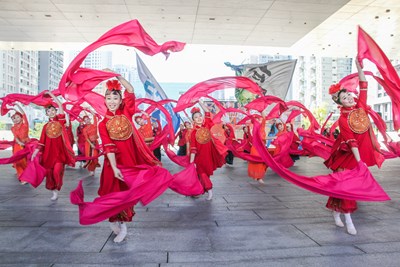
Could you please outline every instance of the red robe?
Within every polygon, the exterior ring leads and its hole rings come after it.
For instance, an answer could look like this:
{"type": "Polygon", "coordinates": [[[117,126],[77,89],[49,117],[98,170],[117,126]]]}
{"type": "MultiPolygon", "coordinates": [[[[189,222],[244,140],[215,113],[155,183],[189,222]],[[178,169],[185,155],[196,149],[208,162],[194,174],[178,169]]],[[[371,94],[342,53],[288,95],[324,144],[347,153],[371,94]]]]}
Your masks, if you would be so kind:
{"type": "Polygon", "coordinates": [[[74,152],[73,152],[65,126],[65,114],[61,114],[49,119],[49,122],[44,125],[41,135],[40,140],[38,144],[42,151],[41,164],[46,170],[46,188],[49,190],[61,190],[63,183],[64,168],[65,164],[72,166],[74,166],[75,162],[74,152]]]}
{"type": "MultiPolygon", "coordinates": [[[[370,124],[368,128],[364,133],[356,132],[354,126],[350,126],[350,120],[352,112],[357,111],[357,109],[361,109],[367,114],[368,107],[366,103],[367,101],[367,93],[366,89],[360,89],[359,99],[355,107],[342,107],[339,122],[340,133],[333,146],[331,156],[325,161],[325,165],[329,168],[335,171],[339,171],[347,169],[354,169],[358,164],[351,149],[353,147],[357,147],[362,161],[368,166],[376,165],[380,167],[384,160],[383,156],[380,152],[379,146],[370,124]]],[[[356,201],[341,199],[330,197],[325,207],[339,212],[348,213],[354,212],[357,208],[356,201]]],[[[364,118],[369,121],[368,116],[364,118]]]]}
{"type": "Polygon", "coordinates": [[[84,155],[85,151],[85,145],[86,141],[84,135],[83,136],[83,131],[86,125],[82,124],[81,124],[77,127],[76,132],[77,140],[78,154],[80,154],[84,155]]]}
{"type": "Polygon", "coordinates": [[[205,115],[205,119],[202,126],[195,125],[191,133],[190,144],[190,152],[195,154],[194,162],[196,165],[196,169],[199,176],[201,182],[203,186],[206,191],[212,189],[212,184],[209,177],[213,174],[214,170],[224,165],[225,161],[225,155],[222,155],[218,149],[216,144],[219,140],[212,139],[212,135],[210,130],[213,125],[213,123],[210,117],[210,113],[206,111],[205,115]],[[196,135],[199,131],[199,133],[196,139],[196,135]],[[201,131],[204,134],[200,135],[201,131]]]}
{"type": "MultiPolygon", "coordinates": [[[[117,166],[132,167],[137,165],[144,164],[153,166],[158,164],[158,160],[154,156],[134,126],[133,127],[132,117],[135,113],[135,94],[125,91],[123,102],[118,110],[114,114],[108,110],[104,118],[99,124],[98,128],[103,147],[105,153],[115,153],[117,166]]],[[[101,196],[114,192],[124,191],[128,189],[127,185],[122,181],[114,177],[114,173],[107,156],[104,159],[103,169],[100,178],[100,187],[97,193],[101,196]]],[[[118,221],[131,221],[134,214],[133,207],[125,210],[109,219],[111,222],[118,221]]]]}
{"type": "MultiPolygon", "coordinates": [[[[95,115],[93,124],[86,125],[83,129],[83,135],[85,139],[85,157],[94,157],[98,156],[99,152],[100,151],[96,148],[92,148],[91,145],[98,146],[98,141],[97,122],[97,118],[95,115]]],[[[96,167],[100,167],[97,157],[96,159],[88,160],[85,167],[90,171],[94,171],[96,167]]]]}
{"type": "Polygon", "coordinates": [[[55,163],[61,163],[63,164],[74,165],[75,162],[74,155],[65,126],[65,114],[60,114],[55,117],[49,119],[49,122],[44,125],[40,138],[39,145],[42,146],[42,154],[41,165],[48,169],[54,167],[55,163]],[[54,130],[53,127],[49,128],[50,125],[55,125],[54,130]]]}
{"type": "MultiPolygon", "coordinates": [[[[16,141],[18,138],[19,142],[21,142],[25,144],[26,143],[30,140],[29,135],[29,124],[27,118],[25,114],[23,114],[21,123],[17,124],[14,124],[11,129],[12,132],[14,136],[13,154],[23,149],[24,147],[17,143],[16,141]]],[[[27,166],[27,160],[28,159],[24,158],[12,164],[16,170],[17,174],[19,178],[27,166]]]]}

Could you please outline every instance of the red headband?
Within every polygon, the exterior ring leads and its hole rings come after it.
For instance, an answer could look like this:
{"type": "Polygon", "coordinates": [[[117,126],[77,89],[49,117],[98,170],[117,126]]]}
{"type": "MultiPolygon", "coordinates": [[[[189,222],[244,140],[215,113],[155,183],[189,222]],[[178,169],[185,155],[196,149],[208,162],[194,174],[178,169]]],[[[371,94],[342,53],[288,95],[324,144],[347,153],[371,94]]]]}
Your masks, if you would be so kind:
{"type": "Polygon", "coordinates": [[[198,107],[194,107],[191,109],[191,113],[193,114],[199,112],[200,112],[200,109],[198,107]]]}
{"type": "Polygon", "coordinates": [[[114,90],[119,91],[123,88],[122,87],[118,80],[110,80],[108,81],[107,81],[106,85],[108,90],[114,90]]]}

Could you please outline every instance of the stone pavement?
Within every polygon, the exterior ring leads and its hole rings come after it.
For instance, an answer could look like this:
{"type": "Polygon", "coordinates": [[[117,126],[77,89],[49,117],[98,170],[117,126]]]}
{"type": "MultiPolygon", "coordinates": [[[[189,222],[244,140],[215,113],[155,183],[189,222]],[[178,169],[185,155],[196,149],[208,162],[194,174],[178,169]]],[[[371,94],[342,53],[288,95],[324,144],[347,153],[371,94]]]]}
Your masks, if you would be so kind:
{"type": "MultiPolygon", "coordinates": [[[[330,212],[324,208],[326,197],[303,190],[287,182],[269,170],[263,186],[247,178],[247,163],[235,158],[235,166],[220,168],[212,178],[214,185],[214,200],[208,201],[204,197],[193,199],[168,191],[146,207],[137,207],[134,222],[128,225],[128,240],[116,245],[107,222],[89,226],[80,226],[78,220],[78,208],[69,203],[69,193],[77,185],[79,178],[86,176],[88,171],[77,168],[67,168],[64,187],[57,202],[50,201],[51,193],[45,189],[43,184],[37,189],[19,184],[10,165],[0,165],[0,266],[192,266],[386,266],[400,266],[400,158],[386,161],[382,169],[371,168],[375,177],[393,199],[387,202],[359,202],[359,209],[352,218],[358,231],[357,237],[348,235],[343,228],[336,227],[330,212]]],[[[309,176],[329,172],[318,158],[303,158],[291,169],[297,173],[309,176]]],[[[95,198],[99,183],[99,172],[93,177],[84,177],[84,187],[87,201],[95,198]]],[[[174,172],[180,169],[163,158],[164,166],[174,172]]],[[[0,158],[9,155],[10,151],[1,151],[0,158]]]]}

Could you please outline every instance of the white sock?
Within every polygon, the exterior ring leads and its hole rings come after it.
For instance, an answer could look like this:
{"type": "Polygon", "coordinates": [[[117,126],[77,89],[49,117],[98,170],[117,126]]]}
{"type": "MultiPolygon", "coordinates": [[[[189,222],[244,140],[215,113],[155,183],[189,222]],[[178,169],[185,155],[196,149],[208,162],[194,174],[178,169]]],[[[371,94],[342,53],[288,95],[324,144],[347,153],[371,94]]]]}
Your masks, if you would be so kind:
{"type": "Polygon", "coordinates": [[[117,235],[120,233],[120,223],[118,222],[110,222],[110,227],[114,234],[117,235]]]}
{"type": "Polygon", "coordinates": [[[335,222],[336,226],[340,227],[344,227],[344,225],[340,217],[341,213],[339,212],[333,211],[333,215],[335,222]]]}
{"type": "Polygon", "coordinates": [[[213,196],[213,193],[211,188],[209,191],[208,189],[208,195],[207,200],[211,200],[213,196]]]}
{"type": "Polygon", "coordinates": [[[344,213],[345,217],[347,232],[352,235],[356,235],[357,233],[357,231],[353,223],[351,218],[351,214],[349,213],[344,213]]]}
{"type": "Polygon", "coordinates": [[[51,191],[53,192],[53,196],[50,198],[53,202],[54,201],[58,199],[58,191],[56,190],[51,191]]]}
{"type": "Polygon", "coordinates": [[[119,243],[123,241],[127,235],[127,227],[126,223],[122,222],[121,222],[120,226],[120,230],[119,234],[115,237],[113,241],[116,243],[119,243]]]}

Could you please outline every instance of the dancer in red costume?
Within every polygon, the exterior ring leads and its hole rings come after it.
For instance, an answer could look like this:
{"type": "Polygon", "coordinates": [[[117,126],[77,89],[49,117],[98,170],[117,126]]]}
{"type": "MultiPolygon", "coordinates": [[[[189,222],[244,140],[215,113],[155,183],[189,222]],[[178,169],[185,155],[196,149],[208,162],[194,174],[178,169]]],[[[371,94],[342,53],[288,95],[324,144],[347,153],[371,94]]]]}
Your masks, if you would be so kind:
{"type": "MultiPolygon", "coordinates": [[[[129,187],[124,183],[124,179],[118,166],[133,167],[137,165],[144,164],[153,166],[159,164],[158,160],[154,156],[145,144],[137,131],[133,126],[132,117],[135,113],[135,98],[133,86],[127,80],[118,75],[117,80],[112,80],[107,82],[107,90],[105,96],[105,104],[107,108],[107,112],[104,118],[99,124],[99,133],[101,138],[104,151],[106,154],[100,179],[100,187],[97,193],[101,196],[114,192],[125,191],[129,187]],[[121,88],[121,84],[125,87],[124,98],[122,98],[121,88]]],[[[116,215],[109,218],[111,230],[116,234],[114,241],[118,243],[123,241],[127,234],[127,227],[126,222],[130,222],[135,213],[132,206],[116,215]]],[[[108,69],[107,71],[113,72],[108,69]]]]}
{"type": "MultiPolygon", "coordinates": [[[[233,145],[234,141],[235,143],[236,141],[235,135],[233,127],[229,124],[228,123],[224,123],[222,126],[223,130],[224,128],[224,133],[226,138],[225,141],[225,145],[233,145]]],[[[227,166],[233,166],[234,155],[233,155],[232,151],[228,150],[228,153],[225,159],[227,166]]]]}
{"type": "MultiPolygon", "coordinates": [[[[85,115],[80,122],[78,128],[77,126],[76,132],[77,142],[76,140],[77,146],[77,152],[78,156],[84,155],[85,153],[85,145],[86,141],[84,136],[83,131],[86,125],[85,126],[85,122],[86,118],[90,120],[88,116],[86,115],[85,115]]],[[[83,165],[83,160],[80,160],[80,166],[82,169],[83,165]]]]}
{"type": "MultiPolygon", "coordinates": [[[[243,137],[242,141],[243,147],[243,151],[246,153],[250,153],[250,152],[252,145],[252,136],[250,132],[250,128],[247,124],[245,127],[244,125],[242,129],[243,131],[243,137]]],[[[264,130],[265,132],[265,129],[264,130]]]]}
{"type": "MultiPolygon", "coordinates": [[[[15,113],[11,117],[14,124],[11,129],[14,136],[13,154],[23,149],[26,143],[30,140],[29,135],[29,123],[27,119],[26,115],[23,110],[18,104],[14,104],[14,107],[9,108],[15,110],[15,113]]],[[[18,178],[21,184],[26,184],[27,182],[22,181],[19,179],[21,175],[27,166],[27,160],[28,159],[24,158],[12,164],[17,173],[18,178]]]]}
{"type": "MultiPolygon", "coordinates": [[[[293,132],[293,136],[292,141],[290,147],[291,150],[296,151],[298,150],[300,142],[300,140],[299,138],[294,131],[292,123],[286,123],[286,128],[287,132],[293,132]]],[[[294,163],[295,161],[300,159],[299,155],[291,154],[290,155],[291,159],[292,159],[294,163]]]]}
{"type": "Polygon", "coordinates": [[[91,122],[89,117],[87,116],[84,117],[85,126],[83,129],[83,135],[85,139],[85,157],[96,157],[95,159],[88,160],[85,166],[89,172],[91,176],[94,176],[96,167],[100,167],[100,163],[99,165],[97,157],[98,156],[99,152],[98,148],[97,148],[99,144],[98,141],[99,135],[98,137],[97,124],[97,118],[95,114],[91,111],[90,111],[93,117],[93,125],[91,122]]]}
{"type": "Polygon", "coordinates": [[[212,188],[212,183],[209,177],[213,174],[214,170],[224,165],[225,161],[226,152],[221,153],[218,147],[223,146],[217,139],[213,139],[210,129],[214,124],[211,119],[211,115],[206,105],[201,101],[199,101],[200,106],[202,107],[205,113],[205,119],[199,109],[195,107],[191,110],[194,126],[190,138],[190,163],[195,163],[198,176],[204,189],[208,194],[207,200],[211,200],[213,195],[212,188]]]}
{"type": "MultiPolygon", "coordinates": [[[[248,164],[248,176],[253,179],[258,181],[259,183],[263,184],[265,183],[263,179],[267,170],[267,166],[265,163],[257,162],[253,162],[249,161],[248,164]]],[[[265,146],[267,138],[265,129],[266,123],[265,113],[263,111],[262,116],[261,126],[260,130],[261,138],[263,141],[265,146]]],[[[251,146],[250,153],[250,155],[259,156],[259,154],[254,146],[251,146]]]]}
{"type": "MultiPolygon", "coordinates": [[[[355,99],[352,94],[343,89],[338,84],[330,86],[329,92],[332,96],[333,101],[341,106],[340,111],[339,123],[340,133],[333,146],[331,156],[325,161],[325,165],[334,171],[340,171],[355,168],[359,161],[363,161],[367,166],[377,165],[379,168],[385,159],[380,152],[379,145],[373,132],[370,121],[366,112],[370,108],[367,104],[367,82],[362,69],[357,58],[356,63],[359,76],[360,86],[359,100],[355,99]]],[[[352,235],[356,235],[357,232],[350,215],[357,209],[357,205],[356,201],[329,197],[326,207],[332,210],[336,225],[340,227],[345,227],[339,216],[344,212],[347,232],[352,235]]]]}
{"type": "Polygon", "coordinates": [[[32,161],[36,156],[40,149],[42,153],[41,158],[41,165],[46,168],[46,188],[54,193],[50,200],[57,200],[59,191],[60,191],[63,184],[63,179],[65,167],[65,163],[73,167],[75,163],[74,152],[73,152],[65,126],[65,115],[62,104],[60,102],[51,92],[47,92],[53,99],[53,101],[57,103],[59,110],[57,115],[57,109],[51,105],[46,108],[46,114],[49,118],[49,122],[44,125],[41,135],[38,148],[36,148],[32,155],[32,161]]]}
{"type": "Polygon", "coordinates": [[[187,154],[187,141],[188,143],[187,136],[186,137],[189,128],[191,128],[191,123],[187,121],[182,125],[181,123],[180,128],[180,130],[177,135],[179,139],[178,138],[178,143],[179,149],[177,155],[180,156],[186,156],[187,154]]]}
{"type": "Polygon", "coordinates": [[[146,113],[143,111],[141,111],[141,115],[137,115],[134,117],[135,121],[139,126],[138,130],[145,142],[148,146],[154,141],[154,135],[151,122],[150,121],[150,116],[146,113]]]}
{"type": "MultiPolygon", "coordinates": [[[[155,121],[153,121],[152,124],[153,137],[155,138],[161,134],[161,125],[159,121],[157,120],[155,121]]],[[[161,145],[157,147],[153,150],[153,153],[158,160],[161,161],[161,145]]]]}

